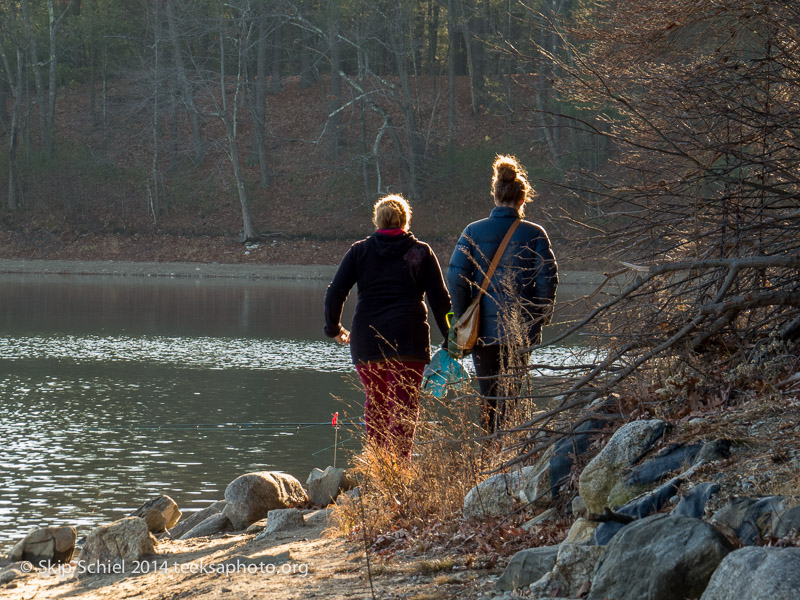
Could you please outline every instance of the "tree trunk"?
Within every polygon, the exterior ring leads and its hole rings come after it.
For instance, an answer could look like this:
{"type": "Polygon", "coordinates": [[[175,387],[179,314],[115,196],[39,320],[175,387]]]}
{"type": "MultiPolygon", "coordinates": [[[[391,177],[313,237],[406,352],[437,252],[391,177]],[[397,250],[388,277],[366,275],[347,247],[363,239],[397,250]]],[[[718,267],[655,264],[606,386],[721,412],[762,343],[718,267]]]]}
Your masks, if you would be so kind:
{"type": "Polygon", "coordinates": [[[283,27],[281,23],[275,23],[273,34],[272,53],[271,80],[269,87],[270,92],[276,93],[281,90],[282,85],[281,76],[281,61],[283,49],[282,45],[283,27]]]}
{"type": "Polygon", "coordinates": [[[195,105],[193,89],[185,68],[180,39],[180,26],[175,11],[174,0],[166,0],[167,17],[169,26],[169,33],[173,51],[173,60],[179,87],[181,91],[183,104],[189,115],[192,132],[192,140],[193,162],[197,166],[203,163],[204,155],[203,140],[200,125],[200,118],[195,105]]]}
{"type": "Polygon", "coordinates": [[[57,53],[56,36],[61,21],[69,8],[58,18],[55,15],[55,9],[53,0],[47,0],[48,13],[49,19],[49,68],[48,97],[46,121],[46,127],[43,133],[43,143],[46,156],[51,157],[53,153],[53,137],[55,125],[56,92],[57,82],[57,53]]]}
{"type": "Polygon", "coordinates": [[[428,67],[428,73],[432,76],[437,75],[437,53],[438,39],[439,17],[440,9],[439,0],[428,0],[428,53],[427,57],[428,67]]]}
{"type": "Polygon", "coordinates": [[[463,0],[458,0],[460,8],[461,29],[464,38],[467,64],[467,69],[470,88],[472,115],[477,114],[479,104],[476,78],[472,46],[472,36],[469,25],[469,21],[464,6],[463,0]]]}
{"type": "Polygon", "coordinates": [[[252,154],[259,164],[261,179],[261,188],[269,187],[269,174],[267,161],[266,140],[266,111],[267,85],[267,60],[268,40],[267,13],[260,13],[258,17],[257,70],[254,91],[252,96],[253,138],[253,149],[252,154]]]}
{"type": "Polygon", "coordinates": [[[153,99],[152,138],[153,144],[151,174],[152,188],[150,192],[149,211],[150,209],[155,224],[157,222],[160,204],[159,192],[160,188],[160,178],[158,169],[159,153],[159,127],[160,105],[159,101],[160,79],[160,58],[161,28],[160,3],[156,3],[154,19],[154,38],[153,99]]]}
{"type": "Polygon", "coordinates": [[[454,148],[455,124],[455,72],[456,50],[456,25],[454,11],[454,0],[448,0],[448,37],[449,41],[448,56],[448,153],[452,155],[454,148]]]}
{"type": "Polygon", "coordinates": [[[237,139],[238,131],[238,119],[239,93],[241,89],[245,60],[245,50],[246,38],[242,34],[244,27],[239,27],[240,35],[238,46],[238,70],[235,91],[231,110],[232,116],[229,117],[226,84],[225,21],[224,16],[220,14],[219,25],[220,63],[219,80],[221,95],[220,117],[225,127],[228,143],[228,154],[233,170],[241,206],[243,231],[242,241],[248,241],[255,238],[243,174],[241,170],[237,139]]]}
{"type": "Polygon", "coordinates": [[[32,68],[36,93],[39,121],[40,134],[43,140],[46,136],[47,120],[46,104],[44,86],[42,78],[35,35],[30,18],[29,4],[28,0],[22,0],[22,8],[23,18],[28,46],[28,61],[32,68]]]}
{"type": "Polygon", "coordinates": [[[342,105],[342,85],[340,73],[341,67],[339,33],[339,18],[336,2],[331,5],[332,14],[330,20],[329,38],[330,54],[330,93],[332,100],[329,110],[330,117],[328,122],[330,139],[329,152],[330,158],[335,160],[338,156],[341,143],[341,127],[342,119],[339,110],[342,105]]]}
{"type": "Polygon", "coordinates": [[[0,54],[14,102],[13,102],[8,133],[9,144],[8,149],[8,193],[6,203],[9,210],[16,210],[20,203],[18,198],[17,165],[17,153],[22,93],[23,71],[23,55],[22,50],[18,45],[16,49],[17,71],[14,75],[4,49],[0,44],[0,54]]]}

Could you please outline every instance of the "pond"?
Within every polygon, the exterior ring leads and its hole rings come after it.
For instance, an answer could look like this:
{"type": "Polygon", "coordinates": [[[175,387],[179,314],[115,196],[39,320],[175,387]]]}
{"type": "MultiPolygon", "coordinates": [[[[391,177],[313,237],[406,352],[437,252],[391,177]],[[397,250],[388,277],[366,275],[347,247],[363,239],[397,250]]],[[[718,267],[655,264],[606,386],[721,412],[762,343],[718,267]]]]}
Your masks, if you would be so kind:
{"type": "MultiPolygon", "coordinates": [[[[339,411],[340,421],[358,423],[362,398],[347,350],[322,336],[322,303],[327,281],[303,281],[35,275],[1,275],[0,280],[0,407],[0,549],[5,549],[36,526],[70,524],[86,533],[89,527],[125,516],[150,498],[166,492],[187,514],[223,497],[226,485],[236,476],[250,471],[277,470],[288,472],[304,483],[311,469],[334,463],[332,415],[339,411]]],[[[339,432],[338,465],[360,444],[358,424],[339,432]]]]}

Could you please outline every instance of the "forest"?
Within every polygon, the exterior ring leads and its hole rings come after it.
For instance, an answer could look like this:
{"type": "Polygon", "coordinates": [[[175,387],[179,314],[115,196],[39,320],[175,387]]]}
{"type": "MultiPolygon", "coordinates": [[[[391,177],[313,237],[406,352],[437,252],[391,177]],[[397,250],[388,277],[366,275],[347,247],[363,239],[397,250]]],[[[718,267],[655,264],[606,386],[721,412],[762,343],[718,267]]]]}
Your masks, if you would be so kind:
{"type": "MultiPolygon", "coordinates": [[[[124,237],[143,231],[224,235],[245,243],[276,235],[348,238],[360,231],[373,200],[388,191],[405,193],[415,207],[415,229],[435,240],[451,241],[469,219],[487,213],[490,162],[497,152],[516,154],[527,167],[538,193],[533,212],[568,258],[582,254],[600,259],[609,278],[627,278],[619,294],[608,294],[575,328],[589,333],[609,354],[567,386],[564,407],[584,406],[662,356],[689,349],[693,356],[713,348],[730,361],[753,360],[770,344],[791,342],[800,336],[800,147],[800,5],[766,0],[594,0],[436,0],[392,2],[285,0],[3,0],[0,15],[0,131],[3,229],[23,236],[43,230],[53,237],[101,232],[124,237]]],[[[723,375],[719,372],[700,369],[709,381],[723,375]]]]}

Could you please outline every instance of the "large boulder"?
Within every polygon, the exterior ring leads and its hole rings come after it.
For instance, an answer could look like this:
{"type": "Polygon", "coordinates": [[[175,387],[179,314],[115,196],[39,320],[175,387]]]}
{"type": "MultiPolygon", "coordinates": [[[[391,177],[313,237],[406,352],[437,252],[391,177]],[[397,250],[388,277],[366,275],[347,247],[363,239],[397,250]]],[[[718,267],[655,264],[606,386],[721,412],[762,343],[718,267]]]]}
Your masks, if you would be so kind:
{"type": "Polygon", "coordinates": [[[264,531],[256,537],[257,542],[273,533],[284,531],[293,530],[305,527],[305,522],[302,512],[296,509],[277,509],[269,512],[267,520],[267,525],[264,531]]]}
{"type": "Polygon", "coordinates": [[[772,536],[776,538],[781,538],[792,532],[800,532],[800,506],[795,506],[776,515],[773,520],[772,527],[772,536]]]}
{"type": "Polygon", "coordinates": [[[232,529],[232,526],[228,518],[222,513],[216,513],[197,524],[178,538],[183,540],[200,537],[209,537],[232,529]]]}
{"type": "Polygon", "coordinates": [[[579,478],[579,494],[583,499],[588,510],[593,513],[600,513],[607,504],[609,493],[625,474],[627,469],[643,455],[663,433],[665,429],[664,421],[654,419],[634,421],[626,424],[618,429],[598,455],[593,458],[583,470],[579,478]]]}
{"type": "Polygon", "coordinates": [[[265,517],[272,510],[286,508],[295,508],[307,502],[308,497],[300,482],[292,476],[285,473],[265,471],[250,473],[238,477],[229,484],[225,491],[226,504],[223,513],[230,521],[235,530],[240,530],[265,517]]]}
{"type": "Polygon", "coordinates": [[[574,598],[582,594],[589,586],[595,566],[603,551],[603,547],[597,546],[589,546],[567,543],[561,543],[553,569],[538,580],[530,585],[531,595],[535,598],[543,597],[548,598],[559,596],[574,598]]]}
{"type": "Polygon", "coordinates": [[[796,600],[800,595],[800,548],[751,547],[739,549],[727,555],[713,574],[700,600],[729,600],[733,599],[760,600],[796,600]]]}
{"type": "Polygon", "coordinates": [[[105,573],[110,571],[105,567],[127,563],[131,563],[155,552],[156,539],[149,531],[144,520],[137,517],[126,517],[110,524],[97,527],[88,534],[79,557],[79,562],[84,568],[84,574],[105,573]]]}
{"type": "Polygon", "coordinates": [[[187,518],[182,520],[169,530],[169,536],[174,539],[179,539],[198,525],[210,517],[217,514],[222,513],[227,503],[223,499],[213,503],[205,508],[195,512],[187,518]]]}
{"type": "Polygon", "coordinates": [[[24,561],[30,562],[37,566],[41,563],[52,564],[69,563],[74,552],[77,535],[76,529],[71,526],[56,526],[39,528],[29,533],[13,547],[8,556],[9,560],[13,562],[24,561]]]}
{"type": "Polygon", "coordinates": [[[306,483],[309,498],[312,504],[326,506],[335,501],[340,492],[347,491],[354,487],[353,482],[344,469],[328,466],[324,471],[316,468],[310,473],[306,483]]]}
{"type": "Polygon", "coordinates": [[[169,529],[173,528],[181,518],[182,514],[177,504],[172,498],[167,495],[161,495],[146,502],[130,515],[144,519],[151,533],[162,533],[169,529]]]}
{"type": "Polygon", "coordinates": [[[496,590],[501,591],[510,591],[528,586],[553,569],[560,546],[546,546],[522,550],[513,555],[502,574],[496,582],[496,590]]]}
{"type": "Polygon", "coordinates": [[[731,545],[715,528],[703,521],[689,517],[658,514],[634,522],[626,526],[610,541],[596,567],[588,600],[625,600],[631,598],[646,598],[650,600],[680,600],[700,598],[713,572],[732,549],[731,545]]]}
{"type": "Polygon", "coordinates": [[[528,466],[506,473],[499,473],[488,478],[471,489],[465,497],[463,508],[463,517],[468,518],[482,518],[506,515],[512,511],[514,499],[518,497],[526,480],[535,475],[535,467],[528,466]]]}
{"type": "Polygon", "coordinates": [[[772,536],[772,526],[777,516],[785,511],[785,498],[781,496],[768,496],[759,498],[743,497],[735,498],[712,515],[711,522],[730,528],[736,535],[743,545],[755,545],[772,536]]]}

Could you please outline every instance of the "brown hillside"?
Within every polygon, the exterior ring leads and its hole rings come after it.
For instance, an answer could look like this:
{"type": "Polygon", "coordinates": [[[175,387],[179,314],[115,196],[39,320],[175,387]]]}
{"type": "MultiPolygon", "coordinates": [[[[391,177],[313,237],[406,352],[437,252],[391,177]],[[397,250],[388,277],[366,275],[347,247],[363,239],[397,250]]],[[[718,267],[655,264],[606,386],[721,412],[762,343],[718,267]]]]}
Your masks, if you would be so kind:
{"type": "MultiPolygon", "coordinates": [[[[24,206],[14,213],[4,209],[0,234],[0,254],[6,258],[239,262],[304,264],[337,262],[351,242],[369,233],[371,199],[365,200],[363,177],[359,165],[360,129],[356,107],[343,112],[344,143],[334,157],[330,151],[329,137],[323,136],[327,85],[324,81],[304,90],[297,79],[286,79],[280,91],[268,97],[268,151],[270,155],[270,186],[261,188],[258,165],[247,160],[250,149],[251,127],[247,107],[240,107],[239,143],[253,223],[261,242],[246,247],[240,243],[241,207],[224,145],[225,129],[220,119],[207,115],[203,131],[206,151],[204,164],[195,168],[185,158],[170,170],[170,148],[160,148],[159,171],[164,179],[160,193],[166,200],[155,218],[150,209],[153,150],[151,113],[143,86],[133,81],[117,82],[109,92],[107,140],[101,118],[91,116],[88,90],[77,88],[64,93],[58,101],[58,146],[54,162],[30,169],[24,181],[24,206]]],[[[498,152],[514,153],[527,163],[533,177],[540,161],[529,130],[514,127],[510,119],[484,113],[472,115],[466,80],[457,81],[455,153],[449,162],[445,158],[447,123],[446,79],[420,78],[415,87],[431,155],[440,157],[426,165],[423,197],[413,199],[413,231],[433,246],[445,261],[464,224],[486,215],[492,204],[488,194],[491,158],[498,152]]],[[[388,134],[383,136],[380,147],[383,190],[404,193],[388,134]]],[[[528,211],[531,219],[542,220],[555,201],[545,185],[535,184],[541,195],[528,211]]],[[[382,123],[374,112],[369,115],[367,141],[370,148],[382,123]]],[[[403,120],[393,102],[381,97],[380,103],[398,124],[403,120]]],[[[187,150],[188,132],[181,132],[177,157],[187,150]]],[[[170,141],[166,117],[162,125],[162,147],[170,141]]],[[[376,185],[375,168],[370,166],[371,185],[376,185]]]]}

